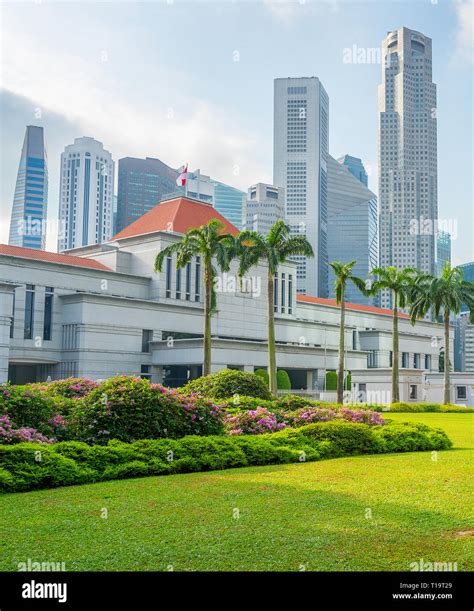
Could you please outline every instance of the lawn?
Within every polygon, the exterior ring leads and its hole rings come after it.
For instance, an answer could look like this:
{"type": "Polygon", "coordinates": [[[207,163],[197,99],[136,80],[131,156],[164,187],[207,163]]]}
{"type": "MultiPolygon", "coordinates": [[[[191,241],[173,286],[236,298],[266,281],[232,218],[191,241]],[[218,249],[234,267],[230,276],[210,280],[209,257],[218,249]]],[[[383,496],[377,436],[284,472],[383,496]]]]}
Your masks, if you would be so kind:
{"type": "Polygon", "coordinates": [[[17,570],[17,562],[65,562],[67,570],[143,570],[147,571],[184,570],[410,570],[410,563],[421,560],[435,562],[457,562],[459,571],[472,570],[472,537],[465,533],[474,529],[472,507],[473,416],[466,414],[397,413],[389,416],[394,420],[422,422],[443,428],[455,443],[451,451],[351,457],[317,462],[114,481],[104,483],[0,496],[1,525],[0,570],[17,570]]]}

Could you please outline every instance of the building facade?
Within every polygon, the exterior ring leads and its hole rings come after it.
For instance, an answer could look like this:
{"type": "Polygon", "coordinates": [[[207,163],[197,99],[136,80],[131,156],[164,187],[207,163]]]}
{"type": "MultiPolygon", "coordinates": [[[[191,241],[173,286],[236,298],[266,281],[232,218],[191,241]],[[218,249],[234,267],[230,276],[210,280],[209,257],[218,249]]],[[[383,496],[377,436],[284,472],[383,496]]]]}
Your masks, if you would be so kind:
{"type": "Polygon", "coordinates": [[[308,78],[277,78],[274,82],[274,153],[273,184],[286,190],[285,217],[293,232],[305,234],[314,251],[314,258],[294,257],[297,266],[297,284],[299,293],[327,297],[328,276],[327,231],[327,170],[329,127],[329,98],[320,80],[316,77],[308,78]]]}
{"type": "MultiPolygon", "coordinates": [[[[379,87],[379,172],[380,230],[380,263],[381,267],[392,266],[397,268],[412,267],[434,275],[436,271],[435,258],[438,213],[437,192],[437,143],[436,86],[432,80],[432,40],[420,33],[404,27],[389,33],[382,43],[382,83],[379,87]]],[[[380,298],[383,307],[391,307],[391,295],[386,290],[380,298]]]]}
{"type": "Polygon", "coordinates": [[[48,194],[48,178],[47,159],[43,127],[27,126],[21,154],[12,208],[9,238],[9,244],[13,246],[40,249],[44,250],[46,243],[46,229],[48,194]]]}
{"type": "Polygon", "coordinates": [[[343,156],[337,159],[338,162],[345,166],[354,177],[358,180],[366,187],[368,187],[368,176],[364,166],[361,159],[346,154],[343,156]]]}
{"type": "MultiPolygon", "coordinates": [[[[60,254],[0,245],[0,383],[10,380],[16,383],[61,378],[78,375],[98,379],[118,374],[140,375],[177,386],[201,373],[203,360],[203,263],[197,256],[184,269],[178,270],[174,256],[167,260],[161,273],[154,273],[155,256],[160,249],[179,240],[186,231],[217,217],[234,236],[238,230],[208,204],[182,197],[162,202],[106,243],[82,247],[65,254],[60,254]]],[[[337,368],[339,335],[339,309],[334,300],[296,294],[296,264],[291,262],[280,266],[273,298],[276,325],[277,365],[287,369],[294,389],[323,389],[326,371],[337,368]]],[[[229,272],[218,276],[217,293],[217,311],[212,320],[212,372],[229,367],[250,371],[267,366],[267,268],[262,262],[243,282],[238,279],[237,262],[233,262],[229,272]]],[[[390,367],[392,311],[359,304],[346,304],[346,368],[390,367]]],[[[438,351],[432,339],[442,342],[443,327],[421,320],[413,328],[407,315],[400,312],[400,350],[416,368],[438,369],[438,351]]]]}
{"type": "Polygon", "coordinates": [[[176,183],[178,172],[158,159],[148,157],[144,159],[127,157],[119,160],[118,167],[117,212],[115,233],[119,232],[157,205],[164,195],[178,190],[176,183]]]}
{"type": "Polygon", "coordinates": [[[257,232],[266,235],[277,220],[284,220],[285,208],[285,202],[284,189],[280,187],[263,183],[258,183],[249,187],[243,213],[242,222],[244,229],[257,232]]]}
{"type": "Polygon", "coordinates": [[[214,206],[217,211],[228,219],[233,225],[239,229],[242,229],[242,216],[246,198],[246,194],[242,191],[234,187],[230,186],[218,181],[213,181],[214,185],[214,206]]]}
{"type": "MultiPolygon", "coordinates": [[[[463,278],[464,280],[469,282],[474,283],[474,262],[470,262],[468,263],[462,264],[459,266],[461,269],[463,274],[463,278]]],[[[467,305],[463,304],[461,307],[461,311],[468,311],[467,305]]]]}
{"type": "Polygon", "coordinates": [[[60,230],[58,240],[58,251],[62,251],[92,244],[105,242],[112,237],[113,227],[114,167],[111,154],[106,150],[101,143],[89,137],[76,138],[72,145],[67,146],[61,156],[59,208],[60,230]]]}
{"type": "MultiPolygon", "coordinates": [[[[370,190],[350,172],[348,167],[328,155],[327,173],[328,193],[328,260],[347,263],[355,259],[356,263],[353,269],[354,275],[366,280],[369,276],[370,271],[378,266],[378,218],[377,199],[374,193],[370,190]]],[[[365,297],[352,283],[348,283],[346,290],[346,300],[355,303],[374,304],[374,298],[365,297]]],[[[333,270],[329,266],[328,283],[328,297],[335,298],[334,284],[335,278],[333,270]]]]}

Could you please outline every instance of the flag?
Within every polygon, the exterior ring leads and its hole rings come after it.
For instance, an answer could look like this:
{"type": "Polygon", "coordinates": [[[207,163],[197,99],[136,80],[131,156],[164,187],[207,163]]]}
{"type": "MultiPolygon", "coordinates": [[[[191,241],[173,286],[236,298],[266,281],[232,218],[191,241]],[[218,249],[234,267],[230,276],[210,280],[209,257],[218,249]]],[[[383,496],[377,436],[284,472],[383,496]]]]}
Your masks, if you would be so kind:
{"type": "Polygon", "coordinates": [[[181,187],[184,187],[186,183],[188,174],[188,166],[184,165],[179,168],[178,172],[179,176],[176,180],[177,185],[181,187]]]}

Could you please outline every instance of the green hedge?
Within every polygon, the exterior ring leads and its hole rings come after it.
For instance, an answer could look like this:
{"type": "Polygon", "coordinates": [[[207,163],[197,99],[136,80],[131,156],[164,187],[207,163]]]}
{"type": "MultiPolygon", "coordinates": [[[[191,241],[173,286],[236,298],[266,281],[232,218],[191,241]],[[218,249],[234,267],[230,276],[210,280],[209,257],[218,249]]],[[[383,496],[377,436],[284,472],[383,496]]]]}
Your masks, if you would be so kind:
{"type": "Polygon", "coordinates": [[[254,397],[266,400],[270,400],[272,396],[267,386],[261,377],[250,372],[235,370],[224,370],[222,371],[192,380],[179,390],[186,395],[194,393],[216,400],[221,400],[238,395],[254,397]]]}
{"type": "Polygon", "coordinates": [[[408,403],[400,402],[398,403],[394,403],[390,405],[369,407],[369,409],[373,409],[377,411],[406,412],[406,413],[413,412],[427,412],[450,413],[474,413],[474,409],[467,407],[451,404],[446,405],[430,403],[408,403]]]}
{"type": "Polygon", "coordinates": [[[313,424],[297,429],[288,429],[278,433],[255,436],[191,436],[175,439],[140,440],[129,444],[114,440],[106,446],[90,446],[81,442],[63,442],[51,445],[26,443],[0,447],[0,492],[14,492],[123,478],[202,471],[258,465],[311,461],[357,454],[408,451],[448,449],[452,444],[444,432],[421,424],[397,423],[374,427],[358,424],[333,421],[313,424]]]}

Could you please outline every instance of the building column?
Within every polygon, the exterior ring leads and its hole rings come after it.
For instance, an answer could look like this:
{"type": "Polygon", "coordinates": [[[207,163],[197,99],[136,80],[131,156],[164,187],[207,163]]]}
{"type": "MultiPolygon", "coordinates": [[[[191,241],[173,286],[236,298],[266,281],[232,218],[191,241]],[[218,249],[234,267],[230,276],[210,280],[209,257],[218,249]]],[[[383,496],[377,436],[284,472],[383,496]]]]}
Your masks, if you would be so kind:
{"type": "Polygon", "coordinates": [[[10,351],[10,332],[13,303],[13,292],[15,288],[15,285],[4,283],[0,283],[0,384],[5,384],[8,380],[9,355],[10,351]]]}
{"type": "Polygon", "coordinates": [[[319,370],[316,369],[312,370],[307,370],[306,375],[307,373],[307,389],[310,390],[316,390],[318,387],[318,371],[319,370]]]}

